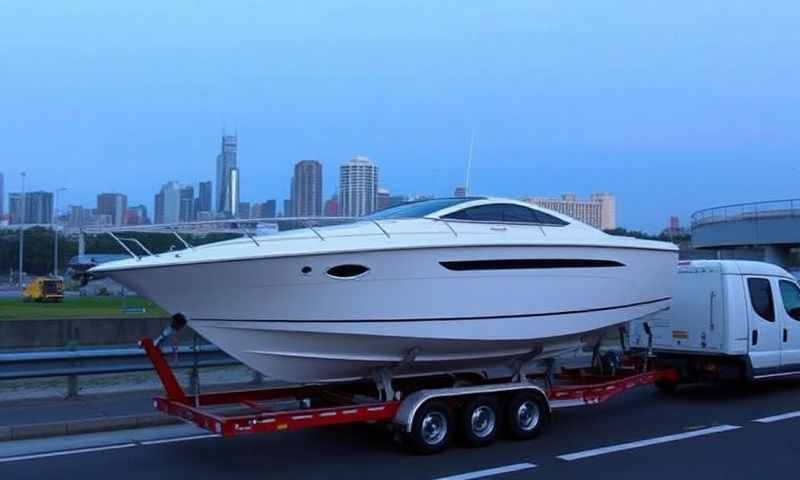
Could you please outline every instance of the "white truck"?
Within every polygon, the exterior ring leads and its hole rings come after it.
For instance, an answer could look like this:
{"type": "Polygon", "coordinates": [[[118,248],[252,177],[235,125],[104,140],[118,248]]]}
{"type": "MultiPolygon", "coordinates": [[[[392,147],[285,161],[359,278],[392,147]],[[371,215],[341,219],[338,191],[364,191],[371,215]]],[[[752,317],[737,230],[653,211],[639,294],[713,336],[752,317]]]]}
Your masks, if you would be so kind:
{"type": "MultiPolygon", "coordinates": [[[[800,290],[796,278],[778,266],[762,262],[722,260],[680,262],[671,308],[630,325],[631,347],[651,349],[657,369],[672,368],[680,371],[680,383],[714,380],[752,380],[800,374],[800,290]]],[[[661,383],[660,388],[671,389],[676,385],[661,383]]]]}

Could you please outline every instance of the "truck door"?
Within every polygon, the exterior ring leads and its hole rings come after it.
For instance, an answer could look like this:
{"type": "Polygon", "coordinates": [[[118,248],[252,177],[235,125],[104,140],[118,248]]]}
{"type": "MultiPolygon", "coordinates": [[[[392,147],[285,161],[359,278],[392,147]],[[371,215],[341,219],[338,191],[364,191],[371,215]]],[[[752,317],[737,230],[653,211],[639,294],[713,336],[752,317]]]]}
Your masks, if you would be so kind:
{"type": "Polygon", "coordinates": [[[748,315],[750,330],[750,357],[753,369],[753,374],[757,376],[776,373],[780,370],[782,337],[782,329],[780,323],[776,317],[775,299],[770,279],[765,277],[746,277],[748,296],[748,315]]]}
{"type": "Polygon", "coordinates": [[[779,298],[780,305],[777,309],[778,315],[782,322],[782,337],[781,370],[785,372],[800,371],[800,289],[794,281],[782,279],[777,280],[780,294],[779,298]]]}

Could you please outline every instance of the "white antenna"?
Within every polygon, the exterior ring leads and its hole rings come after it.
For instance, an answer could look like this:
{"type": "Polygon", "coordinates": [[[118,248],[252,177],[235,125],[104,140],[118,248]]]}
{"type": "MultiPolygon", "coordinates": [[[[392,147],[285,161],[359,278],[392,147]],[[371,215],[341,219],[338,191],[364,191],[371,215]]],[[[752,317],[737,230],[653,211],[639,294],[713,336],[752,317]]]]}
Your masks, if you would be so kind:
{"type": "Polygon", "coordinates": [[[465,184],[465,195],[469,195],[470,184],[471,168],[472,158],[473,154],[474,136],[474,127],[470,136],[467,162],[465,184]]]}

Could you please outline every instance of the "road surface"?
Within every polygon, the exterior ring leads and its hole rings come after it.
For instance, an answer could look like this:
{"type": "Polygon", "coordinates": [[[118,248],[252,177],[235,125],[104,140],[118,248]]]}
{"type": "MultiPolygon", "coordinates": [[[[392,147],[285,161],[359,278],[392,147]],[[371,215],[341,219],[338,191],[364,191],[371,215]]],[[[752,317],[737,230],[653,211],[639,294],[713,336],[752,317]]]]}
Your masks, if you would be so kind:
{"type": "Polygon", "coordinates": [[[434,479],[468,480],[475,478],[509,479],[570,478],[658,479],[721,478],[728,480],[796,476],[800,441],[800,381],[796,380],[739,388],[696,387],[665,396],[651,387],[630,392],[601,405],[559,410],[550,429],[542,436],[529,442],[502,441],[480,450],[456,447],[436,456],[415,456],[397,449],[387,432],[377,426],[351,426],[227,439],[218,439],[189,425],[48,439],[0,443],[0,478],[26,479],[65,478],[130,480],[146,478],[237,479],[291,478],[296,479],[327,478],[434,479]]]}

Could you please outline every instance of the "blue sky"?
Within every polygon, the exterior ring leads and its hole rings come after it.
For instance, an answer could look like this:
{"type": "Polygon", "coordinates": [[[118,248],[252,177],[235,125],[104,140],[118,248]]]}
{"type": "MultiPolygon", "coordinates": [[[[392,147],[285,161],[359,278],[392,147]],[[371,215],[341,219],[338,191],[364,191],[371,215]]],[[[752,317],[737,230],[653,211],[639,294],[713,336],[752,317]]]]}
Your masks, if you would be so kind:
{"type": "Polygon", "coordinates": [[[800,142],[800,3],[785,1],[501,1],[376,1],[260,2],[230,1],[109,2],[76,0],[72,2],[5,1],[0,6],[0,170],[6,174],[6,191],[18,191],[19,171],[27,169],[31,189],[68,188],[62,202],[92,206],[99,191],[127,192],[130,202],[151,205],[154,192],[169,179],[190,183],[212,178],[222,126],[239,131],[243,200],[285,199],[294,161],[319,158],[324,164],[326,196],[334,193],[338,165],[359,153],[378,162],[382,186],[395,193],[447,195],[463,181],[470,131],[475,131],[472,193],[517,196],[610,191],[618,196],[620,225],[657,231],[672,213],[687,219],[693,210],[725,203],[797,197],[800,142]]]}

